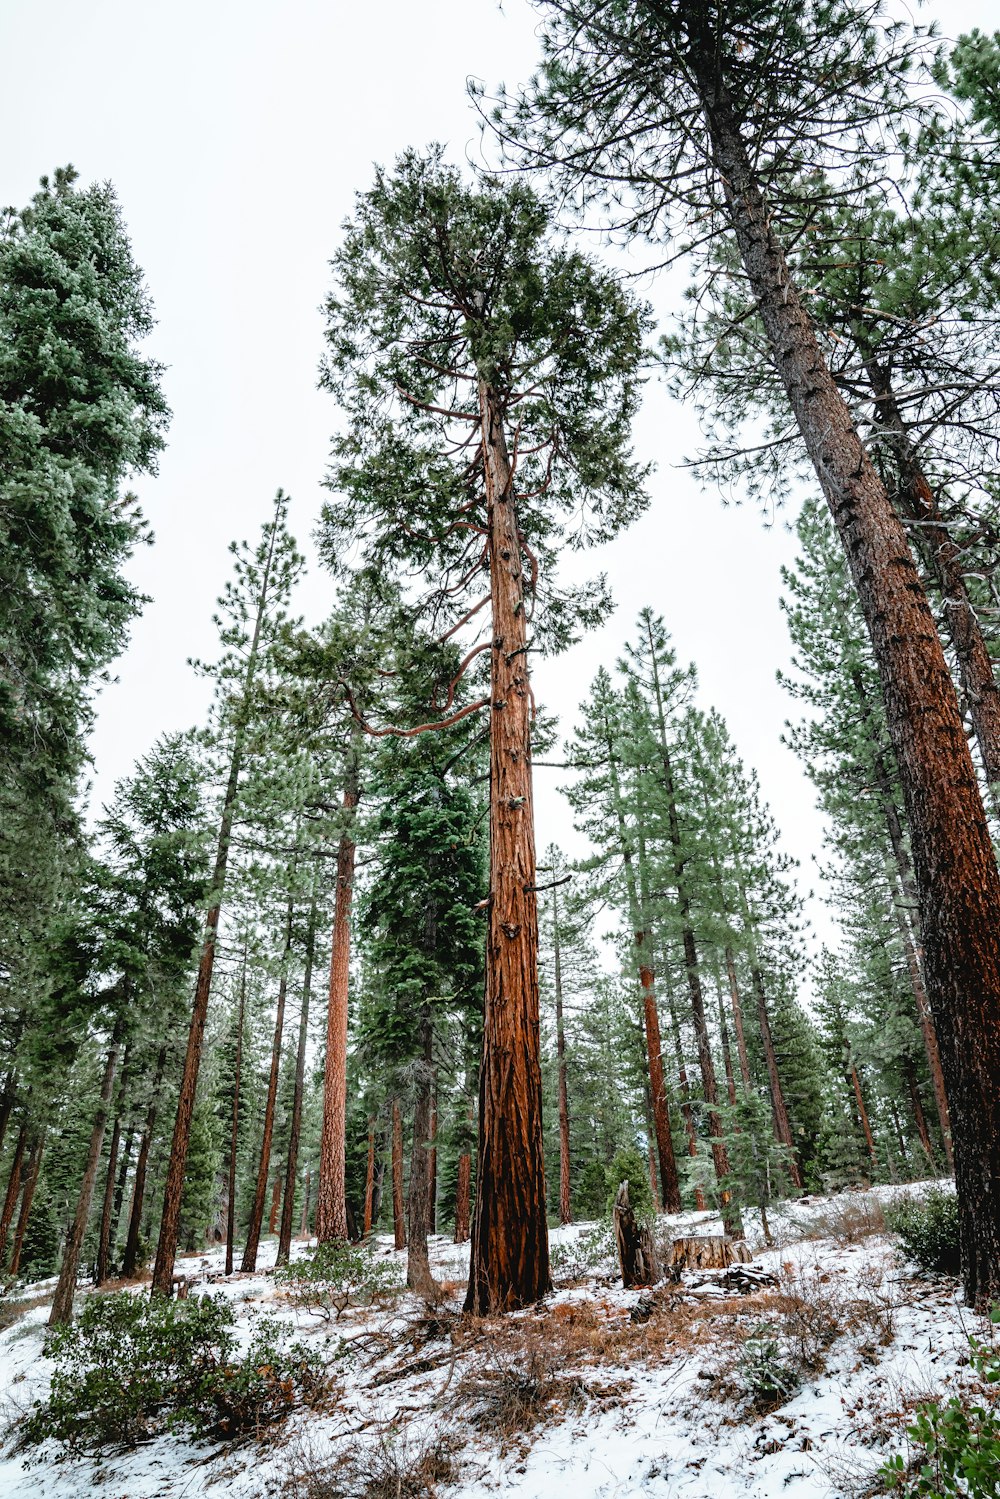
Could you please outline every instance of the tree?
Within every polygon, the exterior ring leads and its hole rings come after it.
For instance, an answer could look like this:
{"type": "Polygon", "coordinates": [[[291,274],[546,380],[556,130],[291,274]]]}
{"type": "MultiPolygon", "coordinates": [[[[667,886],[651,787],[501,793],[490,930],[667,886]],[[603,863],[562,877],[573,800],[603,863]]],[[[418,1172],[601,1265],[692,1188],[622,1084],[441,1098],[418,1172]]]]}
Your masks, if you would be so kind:
{"type": "MultiPolygon", "coordinates": [[[[489,635],[470,648],[457,670],[441,656],[436,719],[445,725],[487,707],[490,720],[490,869],[484,1050],[480,1077],[479,1158],[468,1307],[480,1313],[535,1301],[549,1285],[542,1144],[538,1029],[537,912],[531,774],[530,650],[563,644],[602,601],[559,598],[547,573],[569,521],[574,542],[611,535],[643,505],[642,474],[627,450],[644,316],[610,276],[553,237],[548,211],[525,185],[486,180],[470,189],[435,149],[426,159],[409,152],[362,197],[334,263],[339,287],[328,303],[328,355],[323,379],[348,413],[349,429],[336,446],[332,485],[339,493],[324,511],[325,551],[336,558],[350,536],[369,571],[398,577],[415,568],[435,581],[415,608],[444,643],[483,618],[489,635]],[[452,713],[458,680],[485,651],[490,657],[489,692],[452,713]],[[485,567],[490,577],[485,598],[475,586],[485,567]],[[533,639],[527,629],[536,602],[540,606],[533,639]]],[[[413,735],[432,725],[386,731],[413,735]]]]}
{"type": "Polygon", "coordinates": [[[630,222],[659,235],[672,207],[699,221],[699,235],[729,234],[797,428],[841,539],[872,643],[909,823],[924,942],[925,973],[951,1104],[962,1231],[964,1292],[970,1303],[984,1303],[1000,1292],[1000,1104],[993,1079],[1000,1073],[1000,879],[953,683],[906,533],[835,381],[790,264],[782,208],[786,186],[797,188],[804,150],[832,177],[867,161],[880,171],[879,145],[894,118],[908,113],[905,85],[913,50],[900,27],[883,33],[867,0],[839,4],[681,3],[668,7],[622,0],[587,7],[574,0],[544,0],[548,21],[543,72],[514,115],[513,127],[529,142],[533,161],[551,160],[567,184],[584,184],[608,199],[627,191],[635,204],[630,222]]]}

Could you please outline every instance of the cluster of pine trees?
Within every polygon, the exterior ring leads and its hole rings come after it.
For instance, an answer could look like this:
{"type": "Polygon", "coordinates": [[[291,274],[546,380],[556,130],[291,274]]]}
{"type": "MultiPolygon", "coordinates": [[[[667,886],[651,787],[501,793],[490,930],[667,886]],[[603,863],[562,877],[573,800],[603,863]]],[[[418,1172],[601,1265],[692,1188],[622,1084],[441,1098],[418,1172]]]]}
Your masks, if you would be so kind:
{"type": "Polygon", "coordinates": [[[481,1313],[529,1304],[549,1288],[548,1222],[600,1214],[614,1156],[642,1150],[658,1207],[713,1206],[736,1235],[746,1213],[805,1190],[955,1171],[969,1302],[1000,1295],[1000,884],[994,847],[1000,738],[996,627],[997,461],[995,216],[1000,38],[968,37],[949,56],[863,0],[782,4],[541,0],[543,65],[528,87],[480,110],[515,173],[469,175],[437,148],[406,152],[359,196],[334,259],[321,380],[339,414],[317,546],[337,590],[329,619],[310,629],[293,612],[303,565],[279,490],[256,539],[234,543],[206,673],[215,691],[207,722],[153,745],[90,827],[79,794],[95,694],[143,601],[125,580],[128,557],[148,536],[127,482],[153,470],[169,422],[158,366],[141,352],[151,310],[114,195],[61,171],[0,227],[0,1197],[0,1262],[7,1276],[58,1276],[51,1321],[68,1321],[78,1280],[151,1275],[153,1293],[172,1293],[179,1253],[224,1242],[227,1271],[255,1269],[261,1237],[353,1240],[391,1223],[415,1291],[430,1291],[429,1234],[472,1240],[467,1309],[481,1313]],[[652,606],[641,609],[620,661],[601,666],[563,743],[531,692],[531,657],[566,650],[607,614],[604,580],[568,589],[557,576],[561,552],[608,541],[653,502],[650,475],[630,445],[654,323],[629,283],[567,232],[553,205],[599,215],[636,249],[691,267],[693,293],[654,356],[709,429],[700,468],[767,502],[805,493],[784,601],[793,645],[788,739],[813,781],[830,830],[817,873],[841,920],[843,944],[811,960],[797,882],[757,783],[652,606]],[[585,855],[535,854],[532,758],[560,768],[585,855]]]}

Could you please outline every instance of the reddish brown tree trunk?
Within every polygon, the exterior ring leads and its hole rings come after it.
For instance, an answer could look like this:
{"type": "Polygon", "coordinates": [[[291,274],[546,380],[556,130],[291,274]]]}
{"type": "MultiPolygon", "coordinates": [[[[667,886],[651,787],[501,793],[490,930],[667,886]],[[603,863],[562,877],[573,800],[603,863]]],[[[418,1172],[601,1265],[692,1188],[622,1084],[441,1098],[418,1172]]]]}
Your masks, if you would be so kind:
{"type": "Polygon", "coordinates": [[[727,944],[725,951],[725,957],[730,993],[731,1006],[743,1087],[748,1094],[751,1090],[752,1084],[744,1026],[740,991],[732,948],[727,944]]]}
{"type": "MultiPolygon", "coordinates": [[[[823,357],[812,324],[793,281],[729,98],[711,58],[711,43],[705,38],[706,54],[697,79],[715,161],[741,257],[787,396],[843,544],[873,644],[910,828],[924,948],[924,973],[941,1050],[953,1128],[965,1298],[972,1305],[1000,1297],[1000,1012],[1000,878],[954,685],[903,527],[874,468],[823,357]]],[[[689,0],[684,9],[697,32],[704,26],[704,15],[689,0]]]]}
{"type": "Polygon", "coordinates": [[[373,1204],[375,1180],[375,1115],[369,1117],[368,1134],[368,1145],[366,1167],[366,1180],[363,1225],[363,1237],[368,1238],[372,1230],[373,1214],[373,1204]]]}
{"type": "Polygon", "coordinates": [[[225,1272],[227,1276],[233,1274],[234,1264],[237,1153],[245,1015],[247,967],[247,944],[244,940],[237,1020],[233,1099],[231,1116],[227,1186],[227,1222],[225,1272]]]}
{"type": "Polygon", "coordinates": [[[542,1119],[538,981],[538,934],[531,756],[531,711],[521,541],[516,514],[514,490],[499,401],[485,381],[480,381],[479,394],[486,495],[492,619],[490,756],[490,874],[476,1200],[466,1310],[481,1314],[527,1306],[550,1289],[542,1119]]]}
{"type": "Polygon", "coordinates": [[[850,1078],[855,1098],[858,1116],[862,1129],[873,1170],[877,1173],[879,1164],[875,1143],[861,1087],[860,1079],[856,1065],[852,1064],[850,1070],[850,1078]]]}
{"type": "Polygon", "coordinates": [[[913,1115],[921,1145],[932,1171],[937,1174],[937,1167],[926,1117],[921,1098],[915,1069],[912,1060],[905,1058],[904,1069],[911,1101],[913,1115]]]}
{"type": "Polygon", "coordinates": [[[725,1007],[721,989],[718,992],[718,1006],[720,1029],[720,1039],[725,1071],[728,1101],[731,1108],[735,1108],[737,1101],[737,1093],[725,1007]]]}
{"type": "Polygon", "coordinates": [[[303,1204],[300,1226],[300,1237],[306,1238],[308,1234],[309,1217],[311,1201],[312,1172],[307,1170],[305,1174],[303,1204]]]}
{"type": "Polygon", "coordinates": [[[88,1223],[114,1082],[121,1039],[124,1029],[124,1018],[120,1015],[116,1020],[106,1061],[97,1110],[95,1114],[87,1158],[73,1222],[65,1245],[62,1264],[48,1324],[53,1327],[71,1322],[79,1259],[88,1223]]]}
{"type": "Polygon", "coordinates": [[[391,1145],[393,1226],[395,1250],[400,1250],[406,1247],[406,1239],[404,1219],[403,1162],[403,1138],[401,1110],[397,1099],[392,1100],[392,1141],[391,1145]]]}
{"type": "MultiPolygon", "coordinates": [[[[554,883],[552,891],[554,971],[558,1087],[558,1107],[560,1152],[559,1213],[560,1223],[567,1224],[572,1221],[570,1166],[570,1136],[564,1024],[560,927],[558,904],[558,891],[554,883]]],[[[553,864],[553,877],[557,879],[557,870],[553,864]]]]}
{"type": "Polygon", "coordinates": [[[265,1206],[280,1068],[285,1006],[287,990],[287,974],[290,950],[293,914],[293,900],[289,894],[286,910],[285,936],[277,1000],[272,1052],[257,1178],[245,1249],[241,1264],[241,1273],[253,1272],[256,1268],[256,1262],[265,1206]]]}
{"type": "MultiPolygon", "coordinates": [[[[457,1172],[454,1243],[466,1242],[470,1236],[471,1163],[471,1156],[469,1150],[463,1150],[459,1156],[457,1172]]],[[[466,1117],[471,1125],[473,1118],[473,1105],[470,1099],[466,1117]]]]}
{"type": "Polygon", "coordinates": [[[26,1121],[21,1124],[14,1151],[2,1211],[0,1211],[0,1264],[2,1262],[10,1226],[22,1184],[22,1169],[24,1152],[28,1135],[28,1126],[26,1121]]]}
{"type": "Polygon", "coordinates": [[[287,1264],[289,1260],[293,1226],[293,1217],[301,1131],[310,1002],[317,914],[315,898],[311,906],[306,938],[306,947],[296,1059],[296,1067],[285,1174],[285,1187],[276,1264],[287,1264]]]}
{"type": "MultiPolygon", "coordinates": [[[[690,1091],[681,1037],[680,1027],[672,996],[669,996],[669,1003],[672,1025],[672,1034],[681,1100],[681,1110],[687,1141],[689,1158],[694,1159],[698,1157],[698,1140],[696,1124],[690,1098],[690,1091]]],[[[695,1206],[698,1211],[704,1211],[707,1205],[703,1190],[700,1184],[695,1184],[695,1206]]]]}
{"type": "Polygon", "coordinates": [[[166,1062],[167,1049],[163,1044],[158,1054],[148,1110],[137,1159],[130,1214],[122,1265],[122,1277],[126,1279],[134,1277],[137,1269],[143,1207],[150,1149],[158,1112],[159,1095],[166,1062]]]}
{"type": "Polygon", "coordinates": [[[430,1271],[427,1242],[430,1212],[430,1157],[429,1142],[433,1069],[433,1037],[429,1012],[425,1003],[420,1023],[422,1050],[422,1065],[418,1073],[414,1111],[407,1209],[407,1285],[419,1295],[427,1297],[435,1292],[436,1286],[430,1271]]]}
{"type": "Polygon", "coordinates": [[[323,1109],[317,1202],[316,1232],[319,1243],[347,1239],[348,1231],[345,1179],[348,1010],[351,937],[351,916],[356,848],[352,834],[359,796],[357,738],[354,734],[348,751],[342,802],[344,825],[338,848],[328,1008],[323,1109]]]}
{"type": "Polygon", "coordinates": [[[268,1222],[268,1231],[272,1236],[277,1232],[279,1211],[282,1199],[282,1177],[280,1173],[275,1177],[272,1187],[271,1203],[268,1222]]]}
{"type": "Polygon", "coordinates": [[[776,1140],[788,1150],[788,1170],[794,1186],[801,1190],[803,1182],[784,1096],[775,1048],[761,970],[754,958],[751,965],[751,977],[757,1008],[757,1016],[768,1074],[776,1140]]]}
{"type": "Polygon", "coordinates": [[[47,1130],[43,1128],[36,1140],[29,1160],[8,1272],[11,1277],[16,1276],[19,1271],[24,1240],[35,1192],[39,1177],[47,1130]]]}
{"type": "Polygon", "coordinates": [[[12,1068],[8,1072],[5,1078],[3,1091],[0,1095],[0,1151],[5,1143],[7,1129],[16,1096],[16,1071],[12,1068]]]}
{"type": "Polygon", "coordinates": [[[102,1207],[98,1244],[98,1251],[95,1264],[94,1285],[100,1287],[110,1276],[112,1212],[116,1171],[121,1137],[120,1115],[116,1115],[111,1138],[102,1207]]]}

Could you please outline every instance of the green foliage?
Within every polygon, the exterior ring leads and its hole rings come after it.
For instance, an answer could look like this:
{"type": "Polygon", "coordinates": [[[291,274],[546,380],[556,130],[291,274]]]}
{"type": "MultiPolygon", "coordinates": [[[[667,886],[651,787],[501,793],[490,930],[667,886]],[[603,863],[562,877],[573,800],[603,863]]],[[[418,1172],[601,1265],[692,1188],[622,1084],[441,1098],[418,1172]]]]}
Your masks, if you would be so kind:
{"type": "Polygon", "coordinates": [[[301,1257],[275,1270],[275,1280],[282,1287],[289,1302],[297,1308],[314,1312],[326,1319],[338,1320],[348,1307],[371,1305],[394,1297],[402,1288],[400,1273],[394,1262],[379,1257],[371,1245],[332,1241],[317,1246],[301,1257]]]}
{"type": "Polygon", "coordinates": [[[888,1227],[898,1235],[901,1249],[907,1258],[913,1260],[924,1269],[957,1276],[961,1269],[959,1233],[959,1211],[956,1194],[932,1187],[922,1199],[914,1197],[898,1199],[886,1208],[885,1215],[888,1227]]]}
{"type": "Polygon", "coordinates": [[[656,1215],[649,1179],[647,1163],[638,1149],[632,1146],[619,1149],[610,1164],[605,1169],[606,1192],[606,1210],[609,1215],[614,1206],[616,1196],[622,1181],[628,1180],[630,1204],[638,1222],[650,1222],[656,1215]]]}
{"type": "Polygon", "coordinates": [[[771,1324],[763,1323],[757,1326],[743,1344],[737,1367],[742,1382],[757,1409],[764,1411],[772,1410],[790,1398],[798,1388],[799,1378],[795,1371],[785,1362],[780,1340],[771,1324]]]}
{"type": "Polygon", "coordinates": [[[550,1262],[554,1275],[564,1279],[574,1280],[584,1278],[589,1272],[615,1267],[617,1253],[612,1226],[607,1222],[602,1222],[550,1248],[550,1262]]]}
{"type": "MultiPolygon", "coordinates": [[[[917,1451],[908,1460],[896,1453],[880,1470],[887,1488],[911,1499],[996,1499],[1000,1494],[1000,1419],[995,1404],[979,1401],[968,1403],[956,1395],[946,1402],[922,1405],[907,1432],[917,1451]]],[[[1000,1349],[970,1337],[970,1363],[982,1382],[990,1386],[1000,1385],[1000,1349]]],[[[990,1313],[993,1325],[1000,1323],[1000,1309],[994,1307],[990,1313]]]]}
{"type": "Polygon", "coordinates": [[[299,1343],[287,1344],[286,1334],[273,1318],[259,1318],[247,1353],[239,1355],[233,1310],[222,1299],[205,1296],[174,1302],[161,1297],[119,1293],[88,1297],[77,1323],[56,1330],[45,1350],[56,1365],[47,1402],[38,1402],[21,1427],[21,1441],[29,1447],[54,1438],[75,1458],[111,1447],[131,1447],[162,1431],[184,1428],[198,1436],[247,1434],[286,1416],[299,1398],[317,1396],[323,1376],[314,1356],[299,1343]]]}

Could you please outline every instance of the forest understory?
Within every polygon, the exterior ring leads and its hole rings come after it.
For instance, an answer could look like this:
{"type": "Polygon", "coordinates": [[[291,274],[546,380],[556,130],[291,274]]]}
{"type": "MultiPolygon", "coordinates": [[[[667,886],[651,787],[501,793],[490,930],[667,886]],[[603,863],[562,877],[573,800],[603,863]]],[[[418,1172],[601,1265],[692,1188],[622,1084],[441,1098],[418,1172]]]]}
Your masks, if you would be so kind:
{"type": "MultiPolygon", "coordinates": [[[[53,1283],[33,1285],[24,1303],[5,1304],[0,1347],[0,1381],[6,1390],[7,1449],[0,1468],[2,1498],[151,1499],[166,1495],[300,1496],[304,1499],[422,1499],[441,1494],[457,1499],[493,1492],[534,1499],[565,1493],[583,1499],[682,1495],[689,1499],[790,1495],[792,1499],[856,1499],[883,1491],[878,1469],[891,1454],[907,1451],[906,1431],[919,1404],[957,1394],[979,1400],[984,1388],[969,1363],[969,1336],[988,1337],[989,1324],[963,1306],[956,1279],[923,1273],[902,1258],[882,1206],[920,1185],[802,1199],[771,1215],[772,1248],[762,1247],[756,1215],[746,1214],[757,1288],[734,1294],[724,1272],[687,1271],[650,1289],[622,1290],[607,1225],[577,1224],[552,1231],[555,1291],[536,1306],[506,1317],[474,1319],[460,1312],[468,1269],[468,1247],[432,1237],[430,1259],[439,1290],[432,1304],[401,1290],[368,1307],[347,1307],[336,1320],[292,1306],[270,1269],[275,1244],[262,1243],[260,1272],[221,1277],[221,1251],[185,1257],[180,1264],[194,1294],[204,1291],[233,1303],[244,1344],[262,1314],[289,1321],[325,1362],[331,1383],[321,1410],[295,1411],[286,1422],[234,1443],[198,1442],[164,1434],[132,1450],[71,1459],[51,1440],[27,1456],[13,1452],[19,1416],[46,1394],[51,1366],[41,1350],[53,1283]]],[[[717,1232],[720,1221],[708,1212],[658,1218],[658,1239],[717,1232]]],[[[377,1255],[402,1267],[406,1256],[380,1235],[377,1255]]]]}

